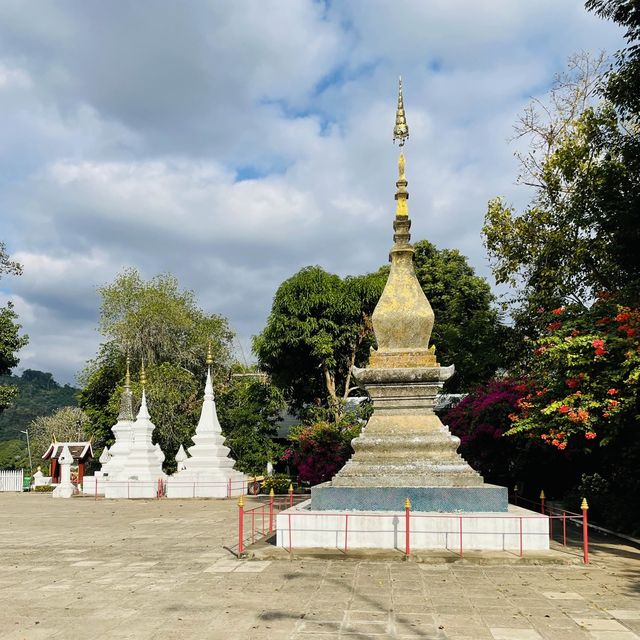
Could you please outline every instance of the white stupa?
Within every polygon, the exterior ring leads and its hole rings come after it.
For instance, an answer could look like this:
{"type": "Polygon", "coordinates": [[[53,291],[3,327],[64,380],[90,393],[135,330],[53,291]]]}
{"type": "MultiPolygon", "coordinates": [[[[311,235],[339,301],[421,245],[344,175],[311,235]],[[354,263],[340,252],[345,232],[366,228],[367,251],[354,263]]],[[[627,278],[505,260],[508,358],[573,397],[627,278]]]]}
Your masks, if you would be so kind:
{"type": "Polygon", "coordinates": [[[176,465],[176,469],[178,472],[186,469],[184,463],[188,458],[188,456],[182,444],[181,444],[177,453],[175,457],[176,465]]]}
{"type": "Polygon", "coordinates": [[[105,495],[105,482],[123,472],[125,462],[131,449],[132,441],[132,430],[134,422],[133,407],[133,398],[130,385],[130,363],[129,356],[127,356],[126,365],[125,385],[120,400],[120,409],[116,423],[111,430],[116,440],[109,450],[106,446],[100,457],[101,469],[92,476],[85,476],[83,480],[83,493],[93,495],[105,495]]]}
{"type": "MultiPolygon", "coordinates": [[[[153,498],[157,496],[159,480],[165,481],[166,476],[162,470],[162,464],[158,451],[159,447],[152,442],[152,437],[155,426],[151,421],[146,402],[146,392],[144,387],[146,380],[143,363],[141,371],[141,381],[143,389],[141,405],[131,431],[132,439],[128,454],[121,469],[110,475],[105,487],[105,498],[153,498]]],[[[165,455],[160,451],[163,461],[165,455]]]]}
{"type": "Polygon", "coordinates": [[[188,448],[190,457],[179,462],[178,471],[167,480],[167,497],[172,498],[201,497],[224,497],[242,495],[246,490],[246,478],[244,474],[234,469],[235,461],[229,457],[230,449],[225,446],[220,424],[217,415],[211,377],[212,357],[210,347],[207,356],[207,374],[201,415],[193,438],[194,446],[188,448]],[[180,463],[184,468],[180,471],[180,463]]]}

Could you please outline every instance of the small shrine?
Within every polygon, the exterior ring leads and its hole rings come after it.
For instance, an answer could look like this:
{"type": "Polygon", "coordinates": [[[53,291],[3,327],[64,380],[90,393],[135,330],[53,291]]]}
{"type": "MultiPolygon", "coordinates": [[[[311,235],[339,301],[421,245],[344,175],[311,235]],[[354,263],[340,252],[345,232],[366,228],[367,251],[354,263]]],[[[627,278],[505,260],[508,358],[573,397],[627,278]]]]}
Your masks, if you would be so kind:
{"type": "Polygon", "coordinates": [[[90,441],[82,442],[61,442],[53,441],[41,459],[50,461],[50,468],[51,484],[55,485],[60,483],[61,477],[61,468],[59,460],[63,453],[66,446],[73,460],[72,464],[77,466],[77,483],[82,484],[85,472],[85,466],[87,462],[93,459],[93,453],[92,446],[90,441]]]}

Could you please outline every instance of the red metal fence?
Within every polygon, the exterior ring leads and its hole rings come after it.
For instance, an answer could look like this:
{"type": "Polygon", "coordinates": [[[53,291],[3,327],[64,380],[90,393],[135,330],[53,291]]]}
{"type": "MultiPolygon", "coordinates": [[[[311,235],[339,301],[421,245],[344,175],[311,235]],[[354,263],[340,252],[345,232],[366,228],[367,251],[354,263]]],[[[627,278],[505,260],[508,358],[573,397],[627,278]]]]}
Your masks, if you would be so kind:
{"type": "MultiPolygon", "coordinates": [[[[470,520],[476,524],[485,520],[496,522],[496,515],[417,513],[411,511],[411,503],[407,498],[404,513],[385,512],[377,513],[357,513],[358,518],[376,519],[380,521],[390,520],[396,524],[404,520],[404,552],[408,557],[411,553],[412,540],[424,533],[418,524],[419,519],[428,518],[443,521],[448,526],[436,532],[448,536],[457,534],[458,545],[456,550],[459,556],[463,558],[465,533],[478,535],[477,527],[469,526],[470,520]]],[[[293,494],[289,493],[289,499],[280,497],[276,503],[272,495],[269,502],[246,510],[242,498],[238,504],[238,536],[237,543],[232,550],[241,556],[247,545],[274,532],[275,514],[293,505],[293,494]]],[[[567,546],[567,523],[573,523],[582,527],[582,554],[584,563],[589,564],[587,502],[583,499],[581,507],[582,513],[572,512],[540,504],[536,505],[549,522],[549,540],[557,539],[563,546],[567,546]]],[[[286,513],[287,525],[282,532],[290,553],[294,548],[295,518],[305,518],[311,516],[332,519],[334,523],[333,528],[324,529],[336,534],[336,539],[341,536],[343,540],[342,549],[346,555],[349,549],[350,521],[357,515],[353,512],[313,512],[305,510],[296,511],[292,509],[286,513]],[[337,522],[343,522],[343,526],[338,526],[337,522]]],[[[518,541],[514,549],[521,558],[524,553],[523,537],[532,533],[523,533],[525,521],[534,519],[539,521],[540,515],[506,515],[497,516],[501,524],[510,523],[514,525],[511,531],[489,531],[480,532],[491,535],[516,536],[518,541]]],[[[309,496],[300,496],[303,500],[307,500],[309,496]]]]}

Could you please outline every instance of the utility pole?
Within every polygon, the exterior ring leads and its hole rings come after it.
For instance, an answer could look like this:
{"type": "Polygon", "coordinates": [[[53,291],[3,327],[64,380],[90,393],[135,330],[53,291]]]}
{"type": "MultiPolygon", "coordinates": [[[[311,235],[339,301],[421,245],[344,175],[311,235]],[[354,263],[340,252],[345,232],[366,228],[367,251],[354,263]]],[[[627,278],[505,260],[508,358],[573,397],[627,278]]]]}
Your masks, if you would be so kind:
{"type": "Polygon", "coordinates": [[[30,474],[32,478],[33,476],[33,472],[32,459],[30,447],[30,441],[29,437],[28,428],[27,430],[23,430],[20,432],[26,434],[26,436],[28,451],[30,470],[30,474]]]}

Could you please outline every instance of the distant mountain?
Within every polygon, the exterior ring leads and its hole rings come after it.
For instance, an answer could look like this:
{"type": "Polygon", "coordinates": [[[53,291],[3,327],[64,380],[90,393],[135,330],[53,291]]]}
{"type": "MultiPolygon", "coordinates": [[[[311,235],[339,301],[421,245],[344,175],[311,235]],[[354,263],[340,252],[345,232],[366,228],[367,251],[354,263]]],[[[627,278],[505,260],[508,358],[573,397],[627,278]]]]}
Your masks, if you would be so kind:
{"type": "Polygon", "coordinates": [[[18,394],[11,406],[0,413],[0,441],[25,438],[19,431],[25,430],[31,421],[37,417],[50,415],[57,409],[64,406],[77,406],[77,395],[80,390],[69,385],[60,386],[53,378],[52,374],[34,370],[28,369],[23,372],[21,376],[9,375],[0,376],[0,384],[8,384],[18,387],[18,394]]]}

